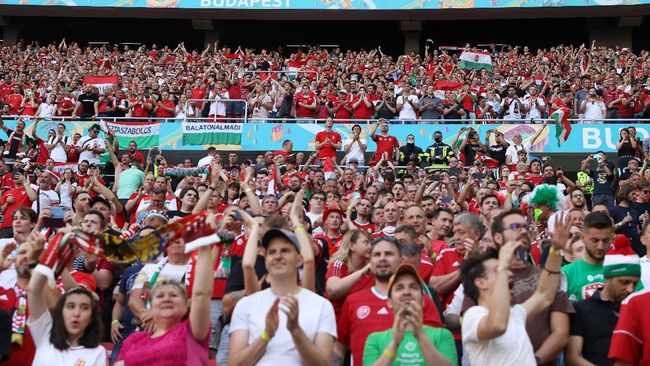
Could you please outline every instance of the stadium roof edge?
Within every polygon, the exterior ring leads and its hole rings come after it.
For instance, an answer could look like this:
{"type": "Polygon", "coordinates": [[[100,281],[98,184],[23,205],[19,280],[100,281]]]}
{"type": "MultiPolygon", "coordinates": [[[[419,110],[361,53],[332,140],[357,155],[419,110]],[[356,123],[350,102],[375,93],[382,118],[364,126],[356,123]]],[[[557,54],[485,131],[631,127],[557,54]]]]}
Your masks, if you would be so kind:
{"type": "Polygon", "coordinates": [[[280,21],[301,20],[316,20],[323,21],[332,20],[343,21],[366,20],[393,21],[467,20],[480,19],[553,18],[620,17],[650,15],[650,4],[636,5],[575,7],[537,7],[488,9],[490,8],[414,10],[287,10],[227,9],[179,9],[100,7],[33,6],[17,5],[0,5],[3,16],[38,17],[104,18],[192,19],[215,20],[276,20],[280,21]]]}

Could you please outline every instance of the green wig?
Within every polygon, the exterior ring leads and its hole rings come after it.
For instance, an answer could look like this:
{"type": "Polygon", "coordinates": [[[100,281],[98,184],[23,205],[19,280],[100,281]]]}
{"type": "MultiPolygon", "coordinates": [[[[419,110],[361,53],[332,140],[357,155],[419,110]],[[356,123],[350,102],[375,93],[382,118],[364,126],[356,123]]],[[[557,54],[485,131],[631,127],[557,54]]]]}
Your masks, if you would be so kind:
{"type": "Polygon", "coordinates": [[[535,189],[531,192],[530,197],[529,204],[535,206],[545,205],[554,211],[559,211],[562,198],[561,194],[556,186],[547,184],[543,184],[535,187],[535,189]]]}

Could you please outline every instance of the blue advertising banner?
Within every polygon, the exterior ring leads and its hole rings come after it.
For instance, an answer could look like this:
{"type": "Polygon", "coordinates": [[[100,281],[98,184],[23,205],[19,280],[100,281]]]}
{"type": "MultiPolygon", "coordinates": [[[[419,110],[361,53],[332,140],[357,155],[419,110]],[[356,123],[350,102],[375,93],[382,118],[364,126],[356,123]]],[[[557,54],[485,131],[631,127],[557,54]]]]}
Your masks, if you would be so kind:
{"type": "Polygon", "coordinates": [[[564,7],[576,7],[650,4],[650,0],[537,0],[533,1],[511,0],[496,1],[492,0],[3,0],[2,5],[64,6],[89,7],[153,8],[208,9],[229,9],[286,10],[420,10],[443,9],[517,8],[564,7]]]}
{"type": "MultiPolygon", "coordinates": [[[[508,141],[512,141],[513,136],[519,132],[527,143],[537,131],[544,128],[533,146],[533,152],[544,153],[583,153],[599,151],[616,152],[616,143],[619,138],[619,131],[631,124],[573,124],[571,133],[567,141],[559,147],[555,134],[555,125],[546,126],[527,124],[488,124],[484,125],[470,125],[477,130],[482,142],[488,130],[495,129],[502,132],[508,141]]],[[[316,133],[324,130],[324,124],[298,124],[246,123],[241,126],[241,144],[217,145],[220,150],[270,151],[281,150],[283,141],[288,139],[294,142],[293,150],[306,151],[314,150],[314,141],[316,133]]],[[[433,137],[434,131],[441,131],[445,142],[450,144],[461,128],[471,126],[466,124],[431,124],[407,125],[391,124],[389,134],[396,136],[401,145],[405,143],[407,135],[413,134],[417,145],[424,149],[434,143],[433,137]]],[[[188,144],[183,143],[182,121],[160,123],[158,145],[163,150],[204,150],[210,145],[188,144]]],[[[71,136],[77,132],[85,136],[90,126],[97,122],[85,121],[63,122],[66,127],[66,135],[71,136]]],[[[41,121],[37,133],[41,139],[46,139],[49,131],[55,129],[59,121],[41,121]]],[[[335,124],[333,130],[339,133],[344,141],[351,136],[352,124],[335,124]]],[[[361,137],[366,139],[369,152],[375,151],[376,145],[369,137],[370,125],[362,125],[361,137]]],[[[637,135],[643,140],[650,137],[650,125],[637,124],[637,135]]],[[[125,135],[120,137],[121,148],[127,148],[130,137],[125,135]]],[[[8,119],[4,124],[11,129],[15,129],[16,122],[8,119]]],[[[31,135],[33,122],[27,120],[27,131],[31,135]]],[[[6,134],[0,130],[0,139],[7,140],[6,134]]],[[[186,142],[192,142],[191,138],[185,138],[186,142]]],[[[137,136],[141,139],[145,136],[137,136]]]]}

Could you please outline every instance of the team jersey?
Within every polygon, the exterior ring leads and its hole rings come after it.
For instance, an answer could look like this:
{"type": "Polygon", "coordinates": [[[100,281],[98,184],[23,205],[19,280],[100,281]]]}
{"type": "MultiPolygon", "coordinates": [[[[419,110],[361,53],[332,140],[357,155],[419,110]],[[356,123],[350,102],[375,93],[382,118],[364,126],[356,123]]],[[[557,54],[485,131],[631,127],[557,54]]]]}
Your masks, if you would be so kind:
{"type": "MultiPolygon", "coordinates": [[[[387,297],[372,287],[348,296],[342,307],[337,323],[338,341],[349,346],[353,360],[353,365],[362,365],[364,347],[367,339],[370,334],[392,328],[395,315],[388,304],[387,297]]],[[[438,328],[444,327],[439,314],[433,301],[427,296],[423,296],[423,324],[438,328]]]]}
{"type": "Polygon", "coordinates": [[[650,343],[648,339],[647,331],[650,326],[650,314],[647,310],[650,306],[650,290],[644,290],[630,295],[622,302],[620,310],[620,316],[616,327],[613,333],[608,356],[610,360],[622,360],[631,365],[646,365],[650,364],[650,343]]]}
{"type": "Polygon", "coordinates": [[[569,296],[569,300],[575,302],[587,299],[598,289],[604,286],[604,280],[602,264],[598,265],[593,265],[586,262],[582,259],[579,260],[562,267],[562,271],[566,278],[567,282],[567,293],[569,296]]]}
{"type": "MultiPolygon", "coordinates": [[[[459,254],[455,248],[449,248],[441,251],[441,252],[437,259],[433,275],[438,276],[446,275],[454,272],[460,269],[464,259],[464,255],[459,254]]],[[[452,301],[456,286],[446,294],[439,294],[442,302],[443,310],[452,301]]]]}
{"type": "MultiPolygon", "coordinates": [[[[327,297],[333,305],[335,313],[338,317],[346,297],[359,291],[370,288],[375,284],[375,277],[371,274],[364,274],[348,292],[346,296],[338,300],[333,300],[329,298],[329,294],[325,292],[325,297],[327,297]]],[[[345,278],[350,274],[346,262],[342,260],[334,260],[328,264],[327,271],[325,278],[326,283],[331,277],[345,278]]]]}

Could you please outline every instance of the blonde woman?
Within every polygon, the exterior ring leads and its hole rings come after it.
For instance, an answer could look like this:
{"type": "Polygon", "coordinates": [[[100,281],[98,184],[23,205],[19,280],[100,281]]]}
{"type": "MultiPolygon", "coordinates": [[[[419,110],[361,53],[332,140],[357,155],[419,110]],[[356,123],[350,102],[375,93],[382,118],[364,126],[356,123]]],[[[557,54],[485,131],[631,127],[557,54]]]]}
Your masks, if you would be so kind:
{"type": "Polygon", "coordinates": [[[372,237],[367,231],[361,230],[351,230],[346,233],[341,241],[340,246],[329,262],[328,269],[326,275],[326,296],[332,303],[337,316],[345,299],[350,294],[371,287],[374,283],[374,277],[370,273],[370,255],[372,243],[372,237]]]}

